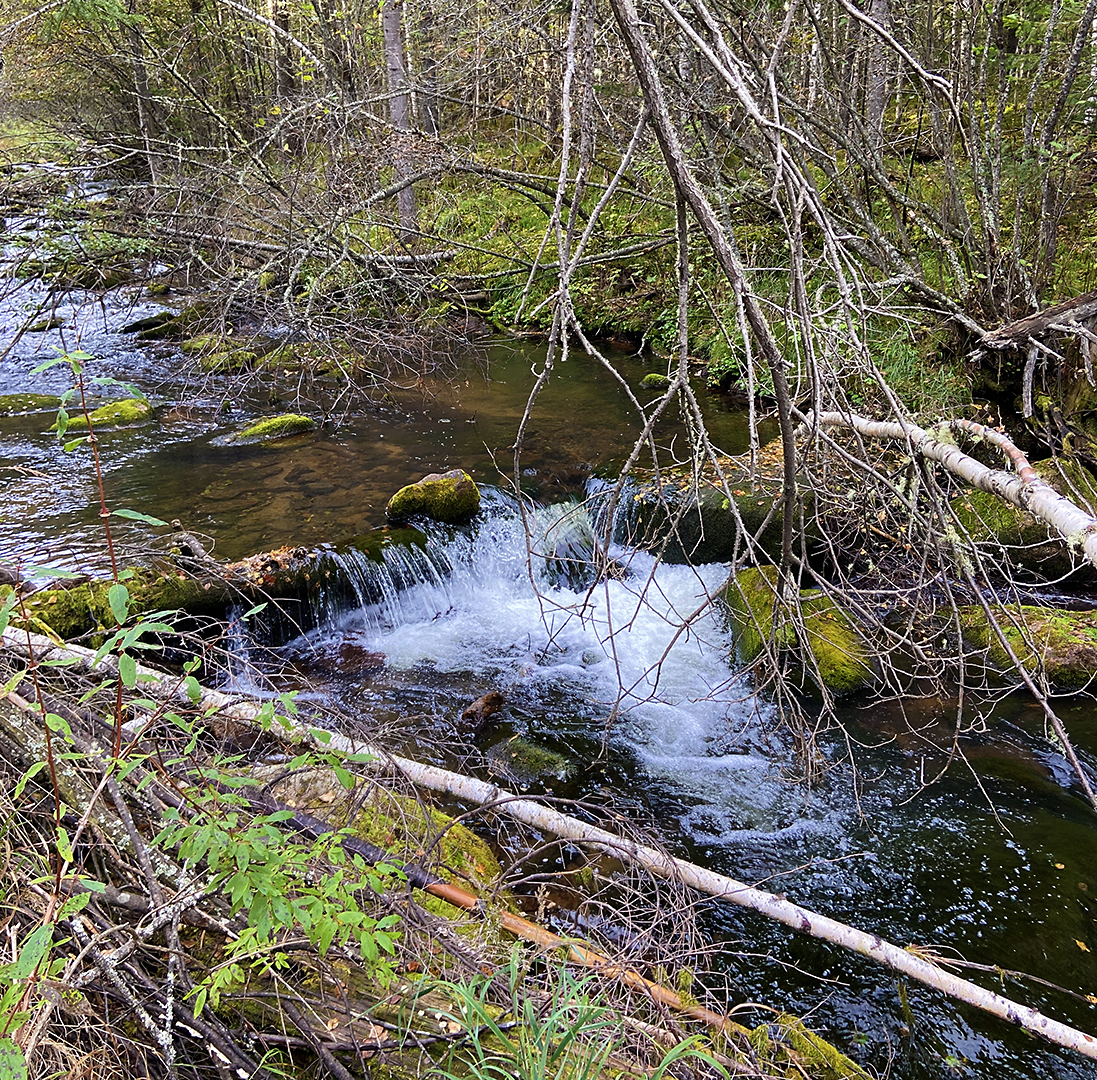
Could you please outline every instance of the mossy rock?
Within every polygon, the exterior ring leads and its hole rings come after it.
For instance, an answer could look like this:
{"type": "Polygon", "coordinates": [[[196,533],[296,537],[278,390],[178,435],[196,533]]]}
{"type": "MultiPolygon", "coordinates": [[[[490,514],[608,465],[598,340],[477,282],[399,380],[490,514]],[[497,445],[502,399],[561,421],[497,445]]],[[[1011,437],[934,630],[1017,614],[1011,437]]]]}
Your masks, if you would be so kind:
{"type": "Polygon", "coordinates": [[[151,406],[145,398],[127,398],[109,402],[94,410],[87,417],[82,413],[74,413],[69,416],[67,431],[87,429],[90,424],[93,429],[133,425],[147,422],[151,417],[151,406]]]}
{"type": "MultiPolygon", "coordinates": [[[[28,596],[24,603],[30,629],[47,630],[64,640],[88,635],[99,636],[114,630],[117,625],[108,600],[109,581],[93,581],[67,588],[61,587],[43,589],[28,596]]],[[[138,569],[124,581],[131,597],[131,613],[184,610],[191,614],[221,617],[236,594],[227,582],[202,582],[175,572],[138,569]]]]}
{"type": "Polygon", "coordinates": [[[664,561],[671,563],[701,563],[731,561],[743,552],[745,532],[757,536],[763,551],[772,557],[779,557],[781,542],[780,489],[774,491],[773,484],[764,484],[751,491],[748,484],[731,486],[739,519],[721,486],[703,480],[696,487],[690,477],[670,475],[657,485],[654,481],[643,484],[633,496],[631,534],[617,539],[661,551],[664,561]]]}
{"type": "MultiPolygon", "coordinates": [[[[1063,688],[1076,688],[1088,685],[1097,677],[1097,611],[1076,611],[1024,605],[993,605],[990,610],[995,616],[1011,649],[1029,672],[1035,674],[1042,672],[1053,685],[1063,688]]],[[[986,652],[987,659],[998,668],[1008,671],[1012,666],[1006,651],[993,631],[981,606],[972,605],[959,609],[965,640],[986,652]]]]}
{"type": "Polygon", "coordinates": [[[828,691],[840,694],[862,689],[872,681],[874,675],[871,651],[850,616],[817,590],[801,590],[800,601],[803,616],[805,641],[798,642],[795,629],[789,621],[776,621],[781,609],[777,602],[777,569],[770,567],[745,569],[729,580],[721,596],[729,611],[736,638],[736,651],[741,662],[750,663],[762,653],[771,637],[777,649],[790,649],[798,644],[808,646],[814,659],[813,669],[806,673],[814,682],[817,678],[828,691]]]}
{"type": "Polygon", "coordinates": [[[283,343],[261,357],[261,361],[264,366],[279,369],[296,369],[301,363],[296,349],[293,345],[283,343]]]}
{"type": "Polygon", "coordinates": [[[188,340],[208,329],[215,322],[220,326],[220,320],[213,315],[213,306],[207,302],[197,302],[178,312],[164,311],[130,323],[121,328],[123,333],[135,333],[140,341],[156,341],[160,340],[179,341],[188,340]]]}
{"type": "Polygon", "coordinates": [[[231,349],[213,353],[199,355],[198,362],[202,370],[209,372],[219,371],[236,372],[253,369],[259,361],[259,354],[252,350],[242,349],[231,349]]]}
{"type": "MultiPolygon", "coordinates": [[[[971,489],[954,498],[951,507],[961,525],[975,543],[991,548],[1001,558],[1039,577],[1056,580],[1069,576],[1077,583],[1097,581],[1097,571],[1073,552],[1067,542],[1052,531],[1044,521],[997,496],[977,489],[971,489]]],[[[1035,463],[1036,470],[1054,489],[1097,517],[1097,479],[1079,460],[1060,457],[1035,463]]]]}
{"type": "Polygon", "coordinates": [[[0,415],[13,415],[44,411],[56,411],[61,405],[62,401],[60,397],[55,395],[30,393],[4,395],[0,396],[0,415]]]}
{"type": "Polygon", "coordinates": [[[401,521],[420,515],[444,523],[454,523],[469,520],[478,511],[480,503],[480,490],[466,471],[455,469],[442,474],[429,474],[416,483],[401,488],[390,500],[386,508],[386,515],[390,520],[401,521]]]}
{"type": "Polygon", "coordinates": [[[670,385],[671,381],[669,377],[661,373],[652,372],[644,376],[640,384],[641,388],[652,390],[664,390],[670,385]]]}
{"type": "Polygon", "coordinates": [[[297,414],[282,414],[276,416],[264,418],[249,425],[236,434],[227,439],[233,443],[246,444],[271,441],[313,431],[316,427],[316,422],[310,417],[297,414]]]}
{"type": "Polygon", "coordinates": [[[509,777],[524,782],[566,779],[570,771],[570,764],[565,756],[515,735],[490,749],[487,756],[492,765],[500,769],[509,777]]]}
{"type": "Polygon", "coordinates": [[[179,348],[184,354],[191,355],[218,352],[225,352],[226,341],[224,335],[213,333],[203,333],[187,339],[181,342],[179,348]]]}
{"type": "MultiPolygon", "coordinates": [[[[435,807],[412,797],[395,793],[373,782],[359,781],[353,791],[347,791],[330,769],[314,768],[291,774],[272,787],[271,794],[288,804],[316,814],[337,828],[349,827],[355,836],[392,854],[394,864],[417,862],[451,883],[473,886],[477,890],[489,888],[502,878],[502,868],[489,845],[469,829],[435,807]]],[[[272,775],[282,778],[286,770],[277,766],[272,775]]]]}

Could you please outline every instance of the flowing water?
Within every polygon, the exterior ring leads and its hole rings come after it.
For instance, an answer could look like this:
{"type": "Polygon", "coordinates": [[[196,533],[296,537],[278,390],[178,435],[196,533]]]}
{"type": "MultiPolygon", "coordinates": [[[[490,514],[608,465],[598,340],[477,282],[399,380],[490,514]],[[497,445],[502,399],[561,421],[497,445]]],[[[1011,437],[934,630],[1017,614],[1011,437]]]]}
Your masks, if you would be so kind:
{"type": "MultiPolygon", "coordinates": [[[[64,302],[65,327],[19,338],[0,361],[0,393],[65,389],[65,368],[32,376],[35,363],[77,345],[99,358],[88,370],[134,381],[158,406],[156,423],[101,435],[107,503],[182,522],[215,538],[217,555],[235,557],[283,543],[332,545],[327,556],[358,584],[357,602],[329,602],[315,629],[280,648],[315,696],[330,698],[361,722],[399,726],[409,747],[464,746],[469,767],[502,771],[512,735],[563,755],[559,766],[528,784],[613,805],[656,827],[672,850],[902,944],[917,942],[980,964],[1007,966],[1064,987],[1075,996],[1003,975],[1004,992],[1089,1031],[1097,1030],[1097,1011],[1086,995],[1097,994],[1097,828],[1062,759],[1044,738],[1039,715],[1019,698],[987,706],[980,731],[963,739],[972,770],[955,763],[941,781],[921,791],[945,760],[954,702],[929,700],[845,710],[847,735],[823,743],[835,769],[811,790],[790,780],[795,757],[772,728],[772,711],[730,667],[726,627],[704,600],[722,584],[723,567],[658,566],[646,553],[615,545],[611,572],[599,580],[588,560],[600,520],[601,477],[613,475],[630,447],[636,414],[616,380],[585,356],[563,364],[538,402],[523,463],[533,541],[495,463],[507,473],[515,426],[543,356],[537,347],[502,343],[450,380],[427,381],[344,425],[273,446],[231,447],[218,441],[264,405],[216,379],[194,387],[179,379],[173,346],[137,347],[116,327],[155,308],[146,298],[121,292],[102,298],[72,293],[64,302]],[[422,546],[389,545],[381,565],[364,559],[348,541],[382,522],[387,495],[420,474],[461,465],[486,485],[483,511],[469,528],[431,527],[422,546]],[[504,693],[507,708],[473,748],[457,719],[466,703],[492,689],[504,693]],[[844,764],[855,747],[857,773],[844,764]]],[[[736,997],[802,1013],[856,1056],[895,1077],[1094,1078],[1093,1064],[1041,1045],[917,986],[901,988],[889,973],[724,905],[703,905],[703,931],[736,997]]],[[[63,567],[99,565],[97,491],[86,450],[60,451],[44,414],[0,419],[0,465],[5,469],[0,529],[0,560],[63,567]]],[[[1088,766],[1094,766],[1097,726],[1089,699],[1079,699],[1065,717],[1088,766]]],[[[49,296],[28,284],[0,308],[6,341],[49,296]]],[[[714,399],[706,403],[716,442],[733,452],[745,448],[742,420],[714,399]]],[[[616,364],[634,386],[646,365],[619,355],[616,364]]],[[[682,436],[670,421],[658,433],[666,446],[682,436]]]]}

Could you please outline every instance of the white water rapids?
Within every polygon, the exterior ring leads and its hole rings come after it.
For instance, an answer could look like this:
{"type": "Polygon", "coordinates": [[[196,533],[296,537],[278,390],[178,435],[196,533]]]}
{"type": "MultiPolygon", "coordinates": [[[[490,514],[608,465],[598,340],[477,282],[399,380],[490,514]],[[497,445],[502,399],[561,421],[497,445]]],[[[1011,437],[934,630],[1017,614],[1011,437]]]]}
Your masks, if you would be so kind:
{"type": "Polygon", "coordinates": [[[658,565],[649,553],[610,545],[611,570],[597,581],[591,561],[598,502],[529,509],[525,522],[512,500],[490,491],[476,523],[470,530],[436,530],[424,551],[413,546],[390,545],[379,564],[353,552],[336,557],[357,586],[360,607],[339,614],[329,609],[323,626],[288,646],[292,657],[352,648],[384,657],[388,687],[405,682],[453,685],[448,716],[454,722],[469,700],[493,689],[504,694],[518,730],[534,738],[577,736],[589,745],[606,737],[615,750],[631,755],[648,777],[675,794],[679,828],[698,843],[719,845],[818,827],[805,819],[805,793],[774,779],[773,742],[762,745],[771,712],[729,664],[732,645],[719,604],[711,602],[728,577],[725,565],[658,565]]]}

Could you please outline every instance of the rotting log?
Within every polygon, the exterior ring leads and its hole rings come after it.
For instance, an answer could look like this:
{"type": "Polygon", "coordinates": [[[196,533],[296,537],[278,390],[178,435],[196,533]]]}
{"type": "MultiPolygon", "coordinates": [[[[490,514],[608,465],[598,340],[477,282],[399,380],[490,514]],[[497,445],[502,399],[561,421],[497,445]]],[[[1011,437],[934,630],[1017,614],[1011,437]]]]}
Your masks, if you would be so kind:
{"type": "MultiPolygon", "coordinates": [[[[697,891],[754,911],[795,930],[866,957],[965,1004],[978,1008],[1053,1044],[1097,1060],[1097,1038],[959,977],[927,958],[925,951],[901,948],[879,936],[842,923],[776,895],[621,836],[474,778],[390,754],[334,731],[318,733],[303,723],[291,722],[278,735],[326,752],[371,756],[392,767],[416,785],[501,812],[532,827],[632,862],[655,876],[689,886],[697,891]]],[[[257,702],[204,688],[199,701],[203,707],[244,723],[255,724],[262,708],[257,702]]],[[[57,645],[48,639],[32,636],[30,643],[40,661],[64,659],[89,666],[95,655],[91,650],[57,645]]],[[[146,693],[186,697],[180,681],[152,669],[138,667],[146,693]]],[[[2,636],[3,647],[26,653],[28,635],[9,629],[2,636]]],[[[116,670],[116,660],[106,656],[100,663],[105,674],[116,670]]]]}

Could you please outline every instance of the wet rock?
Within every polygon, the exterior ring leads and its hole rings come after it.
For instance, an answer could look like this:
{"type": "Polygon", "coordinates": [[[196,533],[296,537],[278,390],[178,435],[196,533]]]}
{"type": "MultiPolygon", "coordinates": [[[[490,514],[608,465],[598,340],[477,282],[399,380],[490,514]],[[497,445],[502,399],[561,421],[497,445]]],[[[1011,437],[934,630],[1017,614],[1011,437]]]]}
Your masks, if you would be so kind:
{"type": "Polygon", "coordinates": [[[242,444],[271,441],[309,432],[315,429],[317,423],[312,418],[297,414],[282,414],[276,416],[264,418],[249,425],[234,435],[228,437],[227,441],[242,444]]]}
{"type": "Polygon", "coordinates": [[[67,320],[56,317],[40,320],[27,327],[27,333],[41,333],[64,326],[67,320]]]}
{"type": "MultiPolygon", "coordinates": [[[[1047,524],[1032,514],[990,493],[979,490],[968,490],[952,500],[951,507],[963,529],[973,541],[996,556],[1041,578],[1055,580],[1069,577],[1077,584],[1097,582],[1097,570],[1080,558],[1062,538],[1051,533],[1047,524]]],[[[1097,517],[1097,477],[1079,461],[1063,457],[1033,463],[1037,473],[1057,491],[1097,517]]]]}
{"type": "MultiPolygon", "coordinates": [[[[1077,611],[1047,608],[1030,605],[992,605],[990,610],[998,622],[1006,641],[1026,670],[1033,674],[1044,674],[1050,683],[1060,688],[1076,688],[1088,685],[1097,677],[1097,611],[1077,611]]],[[[1007,670],[1012,666],[1009,656],[991,627],[981,606],[972,605],[959,610],[966,641],[985,651],[986,660],[1000,669],[1007,670]]]]}
{"type": "Polygon", "coordinates": [[[815,660],[805,677],[836,693],[846,693],[863,688],[872,681],[874,674],[870,649],[849,615],[818,590],[801,590],[800,599],[803,615],[803,640],[798,640],[797,630],[789,621],[778,621],[777,571],[775,567],[745,569],[730,579],[722,594],[735,634],[738,659],[749,664],[761,655],[772,637],[774,647],[780,650],[806,646],[815,660]]]}
{"type": "Polygon", "coordinates": [[[671,381],[669,377],[661,373],[653,372],[645,375],[640,384],[642,388],[660,390],[666,389],[670,385],[671,381]]]}
{"type": "Polygon", "coordinates": [[[386,515],[391,520],[400,521],[417,516],[424,516],[440,522],[449,523],[467,521],[478,511],[480,503],[479,488],[465,470],[455,469],[442,474],[429,474],[416,483],[403,487],[391,498],[386,508],[386,515]]]}
{"type": "Polygon", "coordinates": [[[505,699],[501,693],[493,691],[482,696],[465,708],[461,715],[462,722],[468,724],[471,729],[470,735],[474,739],[485,727],[491,718],[501,712],[505,703],[505,699]]]}
{"type": "Polygon", "coordinates": [[[227,371],[232,372],[252,369],[258,364],[259,354],[249,349],[240,348],[199,355],[199,366],[205,371],[227,371]]]}
{"type": "Polygon", "coordinates": [[[180,350],[185,354],[191,355],[212,352],[224,352],[226,343],[224,336],[216,333],[203,333],[187,339],[180,343],[180,350]]]}

